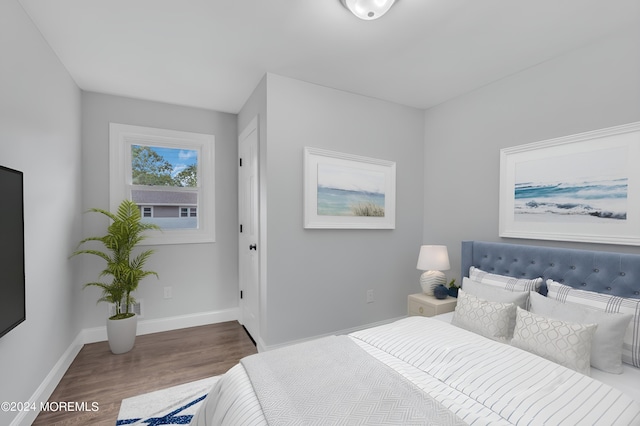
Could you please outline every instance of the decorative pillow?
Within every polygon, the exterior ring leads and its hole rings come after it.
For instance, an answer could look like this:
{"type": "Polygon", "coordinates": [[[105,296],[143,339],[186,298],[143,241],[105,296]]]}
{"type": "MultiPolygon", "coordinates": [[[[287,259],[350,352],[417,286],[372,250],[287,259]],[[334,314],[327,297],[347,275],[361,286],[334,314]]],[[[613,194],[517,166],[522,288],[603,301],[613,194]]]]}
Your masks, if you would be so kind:
{"type": "Polygon", "coordinates": [[[510,337],[510,327],[511,318],[515,316],[516,305],[512,303],[508,303],[490,302],[476,297],[467,293],[463,290],[459,290],[457,303],[452,321],[452,324],[497,341],[507,341],[510,337]]]}
{"type": "Polygon", "coordinates": [[[604,312],[569,303],[565,303],[545,297],[535,292],[531,292],[530,299],[531,313],[559,320],[584,324],[597,324],[597,328],[593,337],[591,352],[591,366],[609,373],[619,374],[623,372],[621,358],[623,337],[633,316],[629,314],[611,313],[604,312]]]}
{"type": "Polygon", "coordinates": [[[469,278],[478,282],[511,291],[526,292],[533,291],[537,291],[543,283],[543,279],[539,277],[534,279],[520,279],[512,277],[488,273],[472,266],[471,265],[469,273],[469,278]]]}
{"type": "Polygon", "coordinates": [[[556,282],[552,280],[547,280],[548,293],[547,297],[558,301],[576,304],[602,311],[612,313],[618,313],[631,314],[633,317],[628,326],[623,339],[622,354],[622,362],[635,366],[640,368],[640,299],[625,298],[576,289],[556,282]]]}
{"type": "MultiPolygon", "coordinates": [[[[529,305],[529,292],[513,291],[507,290],[490,285],[478,282],[466,277],[463,277],[462,289],[467,293],[491,302],[512,303],[524,309],[527,309],[529,305]]],[[[515,325],[515,310],[510,319],[509,330],[507,338],[511,339],[515,325]]]]}
{"type": "Polygon", "coordinates": [[[565,322],[560,320],[550,319],[531,313],[518,307],[516,317],[516,325],[511,343],[514,346],[540,356],[586,375],[590,375],[590,359],[592,340],[597,324],[581,324],[565,322]]]}

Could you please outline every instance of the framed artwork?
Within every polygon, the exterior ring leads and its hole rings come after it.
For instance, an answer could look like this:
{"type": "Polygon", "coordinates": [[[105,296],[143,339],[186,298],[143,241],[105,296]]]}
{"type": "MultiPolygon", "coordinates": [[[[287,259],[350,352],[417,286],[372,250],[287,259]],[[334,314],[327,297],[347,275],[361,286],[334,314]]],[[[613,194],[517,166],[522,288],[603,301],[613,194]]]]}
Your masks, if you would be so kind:
{"type": "Polygon", "coordinates": [[[376,159],[315,148],[304,147],[304,228],[382,229],[395,229],[396,175],[396,167],[395,162],[376,159]]]}
{"type": "Polygon", "coordinates": [[[504,237],[632,245],[640,245],[640,149],[640,122],[503,149],[500,154],[500,183],[499,236],[504,237]]]}

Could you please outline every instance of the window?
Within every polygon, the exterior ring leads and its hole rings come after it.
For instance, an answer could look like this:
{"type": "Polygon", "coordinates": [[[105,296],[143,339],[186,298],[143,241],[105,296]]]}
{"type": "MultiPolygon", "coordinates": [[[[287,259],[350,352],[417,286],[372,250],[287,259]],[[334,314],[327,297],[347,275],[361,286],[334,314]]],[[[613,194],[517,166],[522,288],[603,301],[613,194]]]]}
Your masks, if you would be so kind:
{"type": "Polygon", "coordinates": [[[208,135],[134,126],[110,123],[110,204],[112,209],[116,209],[122,199],[128,198],[139,204],[144,221],[159,225],[163,231],[150,231],[144,243],[151,244],[167,244],[215,242],[214,223],[214,136],[208,135]]]}
{"type": "Polygon", "coordinates": [[[197,208],[195,207],[181,207],[180,210],[180,217],[187,218],[192,218],[197,217],[197,208]]]}

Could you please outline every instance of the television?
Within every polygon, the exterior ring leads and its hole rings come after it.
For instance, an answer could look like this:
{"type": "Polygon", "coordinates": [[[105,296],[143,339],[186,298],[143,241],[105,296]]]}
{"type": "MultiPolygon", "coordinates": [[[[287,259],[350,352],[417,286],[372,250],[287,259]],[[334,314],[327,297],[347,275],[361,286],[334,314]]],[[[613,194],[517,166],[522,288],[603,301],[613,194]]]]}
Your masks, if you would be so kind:
{"type": "Polygon", "coordinates": [[[22,172],[5,167],[0,165],[0,316],[0,338],[26,320],[25,281],[24,227],[23,176],[22,172]]]}

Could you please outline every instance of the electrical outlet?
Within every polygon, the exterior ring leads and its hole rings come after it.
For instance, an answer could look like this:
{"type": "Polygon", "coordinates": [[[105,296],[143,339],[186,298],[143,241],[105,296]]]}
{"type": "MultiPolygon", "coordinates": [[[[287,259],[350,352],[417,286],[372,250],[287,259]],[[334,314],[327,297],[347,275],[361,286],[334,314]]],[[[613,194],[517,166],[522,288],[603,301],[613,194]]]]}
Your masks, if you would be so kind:
{"type": "Polygon", "coordinates": [[[164,287],[164,297],[165,299],[169,299],[172,298],[172,287],[168,286],[166,287],[164,287]]]}
{"type": "Polygon", "coordinates": [[[372,289],[368,289],[366,293],[366,302],[369,303],[373,303],[375,299],[374,298],[374,290],[372,289]]]}

